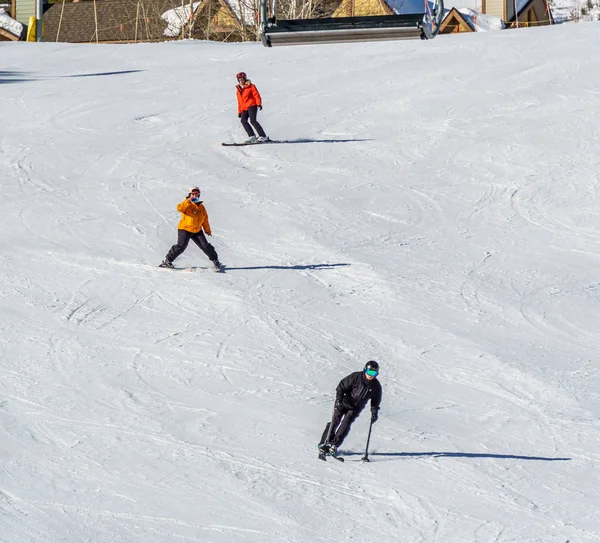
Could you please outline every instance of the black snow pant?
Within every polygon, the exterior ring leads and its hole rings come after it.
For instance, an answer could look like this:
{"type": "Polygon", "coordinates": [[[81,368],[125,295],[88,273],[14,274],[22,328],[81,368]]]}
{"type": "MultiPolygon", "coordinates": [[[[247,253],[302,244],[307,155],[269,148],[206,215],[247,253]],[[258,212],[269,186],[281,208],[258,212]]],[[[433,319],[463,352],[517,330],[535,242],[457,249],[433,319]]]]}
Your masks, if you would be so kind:
{"type": "Polygon", "coordinates": [[[352,424],[358,417],[361,411],[343,409],[334,409],[333,420],[328,422],[323,433],[320,443],[325,443],[328,437],[331,424],[334,424],[329,438],[329,442],[337,447],[341,446],[344,440],[347,436],[350,430],[352,424]]]}
{"type": "Polygon", "coordinates": [[[254,132],[250,124],[250,122],[258,134],[259,137],[267,137],[262,127],[257,120],[257,106],[250,106],[248,110],[241,112],[241,123],[249,137],[255,136],[254,132]],[[249,124],[248,119],[251,119],[249,124]]]}
{"type": "Polygon", "coordinates": [[[208,257],[212,261],[218,260],[218,256],[214,248],[207,240],[202,230],[196,233],[194,233],[180,229],[178,231],[178,240],[176,244],[172,246],[167,255],[166,258],[169,262],[173,261],[184,252],[188,245],[191,239],[208,257]]]}

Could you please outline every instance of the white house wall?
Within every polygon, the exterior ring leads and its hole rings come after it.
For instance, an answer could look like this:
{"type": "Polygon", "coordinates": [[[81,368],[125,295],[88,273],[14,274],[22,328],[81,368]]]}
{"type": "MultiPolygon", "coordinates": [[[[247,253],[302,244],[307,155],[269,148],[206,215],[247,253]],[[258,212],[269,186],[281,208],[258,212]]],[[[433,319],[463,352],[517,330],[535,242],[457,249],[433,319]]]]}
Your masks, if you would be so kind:
{"type": "Polygon", "coordinates": [[[16,20],[24,24],[29,24],[29,17],[35,16],[35,12],[36,0],[16,0],[16,20]]]}

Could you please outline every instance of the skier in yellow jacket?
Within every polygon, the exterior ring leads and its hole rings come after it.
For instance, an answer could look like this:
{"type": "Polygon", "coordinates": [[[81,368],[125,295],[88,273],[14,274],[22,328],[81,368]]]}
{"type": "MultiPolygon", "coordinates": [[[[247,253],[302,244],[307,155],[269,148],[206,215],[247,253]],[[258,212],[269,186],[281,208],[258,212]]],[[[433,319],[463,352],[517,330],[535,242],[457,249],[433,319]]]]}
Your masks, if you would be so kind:
{"type": "Polygon", "coordinates": [[[214,248],[207,240],[204,234],[212,236],[207,212],[200,198],[200,189],[197,187],[192,187],[184,201],[177,205],[177,209],[181,214],[181,219],[178,225],[178,240],[176,244],[171,247],[165,259],[160,265],[160,267],[169,268],[174,268],[172,262],[184,252],[191,240],[205,253],[212,262],[216,270],[220,271],[222,267],[217,254],[214,248]]]}

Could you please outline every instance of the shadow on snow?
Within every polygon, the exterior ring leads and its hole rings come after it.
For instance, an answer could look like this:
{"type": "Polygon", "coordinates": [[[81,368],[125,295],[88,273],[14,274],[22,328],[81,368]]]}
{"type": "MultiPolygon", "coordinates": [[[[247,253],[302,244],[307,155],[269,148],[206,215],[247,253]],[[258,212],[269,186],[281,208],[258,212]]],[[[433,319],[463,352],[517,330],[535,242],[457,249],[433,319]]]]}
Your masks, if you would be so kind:
{"type": "MultiPolygon", "coordinates": [[[[388,457],[432,457],[436,458],[441,457],[466,458],[480,458],[503,459],[529,460],[542,461],[570,461],[572,458],[564,457],[545,457],[533,456],[511,455],[507,455],[488,453],[443,452],[405,452],[395,453],[373,452],[369,452],[369,457],[375,456],[388,457]]],[[[353,452],[340,452],[341,455],[346,456],[360,455],[365,453],[353,452]]]]}
{"type": "Polygon", "coordinates": [[[31,79],[23,77],[27,75],[26,72],[8,71],[0,71],[0,84],[23,82],[31,80],[31,79]]]}
{"type": "Polygon", "coordinates": [[[225,266],[225,271],[246,270],[261,270],[265,269],[284,270],[314,270],[329,269],[339,267],[351,266],[349,263],[338,263],[334,264],[319,264],[299,265],[283,266],[277,265],[267,266],[233,267],[225,266]]]}
{"type": "Polygon", "coordinates": [[[0,84],[14,83],[32,81],[39,81],[63,77],[66,78],[71,78],[92,77],[117,75],[137,73],[144,70],[123,70],[121,71],[103,72],[84,74],[78,74],[58,76],[42,77],[41,78],[28,76],[28,72],[10,71],[0,71],[0,84]]]}
{"type": "Polygon", "coordinates": [[[295,139],[281,140],[282,143],[335,143],[362,142],[365,141],[372,141],[372,139],[361,138],[339,139],[323,139],[301,138],[295,139]]]}
{"type": "Polygon", "coordinates": [[[137,73],[144,71],[142,70],[124,70],[120,71],[104,72],[85,74],[78,74],[59,76],[60,77],[74,78],[83,77],[89,77],[106,76],[126,74],[137,73]]]}

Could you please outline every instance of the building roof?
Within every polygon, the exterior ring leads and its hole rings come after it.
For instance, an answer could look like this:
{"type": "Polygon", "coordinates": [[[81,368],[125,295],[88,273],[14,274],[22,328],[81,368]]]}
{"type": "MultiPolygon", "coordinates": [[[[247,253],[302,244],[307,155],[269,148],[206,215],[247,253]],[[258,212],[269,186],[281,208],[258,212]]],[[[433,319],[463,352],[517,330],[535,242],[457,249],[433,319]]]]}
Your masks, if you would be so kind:
{"type": "Polygon", "coordinates": [[[169,10],[181,6],[181,0],[96,0],[82,0],[78,2],[68,2],[52,5],[44,14],[44,41],[54,41],[79,43],[137,41],[160,41],[168,39],[164,33],[168,24],[161,16],[169,10]]]}
{"type": "Polygon", "coordinates": [[[440,26],[439,33],[442,34],[456,32],[472,32],[476,30],[468,19],[464,17],[462,13],[453,7],[445,16],[440,26]]]}
{"type": "Polygon", "coordinates": [[[514,22],[529,10],[534,8],[534,12],[537,12],[536,15],[541,16],[543,11],[543,16],[548,16],[544,21],[554,25],[554,20],[548,0],[517,0],[517,14],[512,16],[508,22],[514,22]]]}
{"type": "Polygon", "coordinates": [[[332,17],[352,17],[376,15],[393,15],[394,13],[385,0],[342,0],[334,12],[332,17]]]}
{"type": "Polygon", "coordinates": [[[165,12],[161,16],[167,23],[167,27],[164,32],[165,36],[175,37],[179,36],[190,19],[190,11],[196,12],[196,11],[201,2],[194,2],[191,7],[191,11],[189,2],[182,6],[180,5],[165,12]]]}

